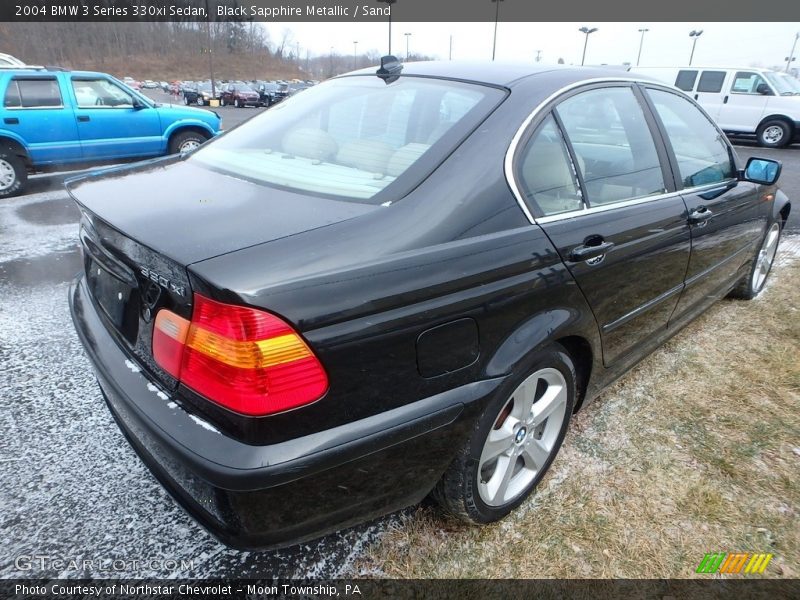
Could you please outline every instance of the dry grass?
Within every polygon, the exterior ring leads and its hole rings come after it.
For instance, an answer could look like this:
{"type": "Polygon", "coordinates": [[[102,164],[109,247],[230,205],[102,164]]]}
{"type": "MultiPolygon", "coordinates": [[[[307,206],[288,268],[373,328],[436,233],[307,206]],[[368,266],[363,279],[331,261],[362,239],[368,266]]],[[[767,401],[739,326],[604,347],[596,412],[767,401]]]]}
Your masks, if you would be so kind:
{"type": "Polygon", "coordinates": [[[764,577],[800,577],[800,347],[800,262],[784,255],[764,293],[753,302],[722,301],[660,349],[574,418],[563,449],[538,491],[518,511],[499,523],[484,528],[466,526],[429,507],[420,508],[383,535],[354,570],[363,575],[420,578],[572,577],[691,578],[705,552],[770,552],[776,554],[764,577]]]}

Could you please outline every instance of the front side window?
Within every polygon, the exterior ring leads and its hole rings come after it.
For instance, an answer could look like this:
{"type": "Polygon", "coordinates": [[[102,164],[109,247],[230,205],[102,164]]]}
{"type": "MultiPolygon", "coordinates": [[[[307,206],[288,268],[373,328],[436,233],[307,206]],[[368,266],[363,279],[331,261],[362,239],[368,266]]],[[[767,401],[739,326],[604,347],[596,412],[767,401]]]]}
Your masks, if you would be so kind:
{"type": "Polygon", "coordinates": [[[412,187],[429,165],[433,167],[451,151],[460,138],[457,134],[471,131],[505,95],[501,90],[484,86],[424,78],[402,77],[388,85],[377,76],[355,76],[331,80],[297,95],[197,151],[189,160],[241,177],[294,190],[380,204],[390,192],[387,188],[404,176],[412,187]]]}
{"type": "Polygon", "coordinates": [[[759,74],[751,72],[737,72],[734,78],[733,84],[731,89],[731,93],[742,94],[759,94],[758,89],[759,85],[765,84],[764,79],[759,74]]]}
{"type": "Polygon", "coordinates": [[[587,205],[592,206],[606,204],[664,193],[665,185],[661,166],[655,145],[641,107],[630,87],[615,87],[588,91],[571,97],[559,104],[556,110],[577,158],[577,166],[584,180],[587,205]]]}
{"type": "Polygon", "coordinates": [[[697,89],[697,92],[710,93],[720,93],[723,85],[726,73],[723,71],[705,71],[701,74],[697,89]]]}
{"type": "Polygon", "coordinates": [[[735,169],[728,146],[721,133],[711,122],[690,100],[676,94],[656,89],[648,89],[647,91],[664,126],[677,161],[681,179],[685,187],[693,187],[720,182],[735,177],[735,169]]]}
{"type": "Polygon", "coordinates": [[[101,78],[97,79],[72,79],[72,85],[78,107],[81,108],[129,108],[133,107],[133,96],[109,80],[101,78]]]}
{"type": "Polygon", "coordinates": [[[36,79],[15,79],[10,82],[4,98],[4,106],[10,108],[50,108],[62,106],[61,92],[57,81],[53,78],[38,78],[36,79]]]}
{"type": "Polygon", "coordinates": [[[546,216],[583,209],[583,204],[573,167],[565,143],[553,117],[548,115],[528,142],[520,155],[518,175],[523,193],[528,201],[535,203],[541,213],[546,216]]]}

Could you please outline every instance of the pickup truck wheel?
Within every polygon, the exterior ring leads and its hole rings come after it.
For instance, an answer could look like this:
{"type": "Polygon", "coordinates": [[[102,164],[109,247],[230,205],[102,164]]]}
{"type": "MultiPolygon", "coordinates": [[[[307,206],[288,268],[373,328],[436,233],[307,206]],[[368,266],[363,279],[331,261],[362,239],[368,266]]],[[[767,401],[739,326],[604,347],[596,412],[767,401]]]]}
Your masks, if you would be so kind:
{"type": "Polygon", "coordinates": [[[186,131],[176,134],[171,138],[169,146],[169,154],[175,154],[179,153],[181,154],[189,152],[197,148],[209,138],[196,131],[186,131]]]}
{"type": "Polygon", "coordinates": [[[759,144],[764,147],[783,147],[787,145],[791,142],[791,128],[784,120],[774,119],[761,124],[757,131],[757,140],[759,144]]]}
{"type": "Polygon", "coordinates": [[[524,501],[544,476],[560,448],[566,433],[576,397],[576,372],[570,357],[561,345],[553,345],[548,349],[535,353],[514,370],[478,419],[469,437],[433,492],[433,497],[446,511],[463,520],[472,523],[487,523],[501,519],[524,501]]]}
{"type": "Polygon", "coordinates": [[[781,234],[781,223],[776,221],[769,228],[757,253],[754,257],[748,275],[739,282],[729,295],[730,297],[745,300],[752,300],[763,290],[774,262],[781,234]]]}
{"type": "Polygon", "coordinates": [[[0,149],[0,197],[9,197],[21,193],[24,189],[27,182],[27,170],[21,158],[15,154],[9,149],[0,149]]]}

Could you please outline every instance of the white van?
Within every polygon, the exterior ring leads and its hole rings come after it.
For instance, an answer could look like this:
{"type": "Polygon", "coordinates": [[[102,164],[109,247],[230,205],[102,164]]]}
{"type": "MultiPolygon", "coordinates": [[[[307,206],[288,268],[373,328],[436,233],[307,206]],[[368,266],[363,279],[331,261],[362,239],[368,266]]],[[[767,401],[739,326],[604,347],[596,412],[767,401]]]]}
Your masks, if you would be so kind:
{"type": "Polygon", "coordinates": [[[648,75],[675,86],[694,98],[729,136],[755,137],[759,144],[766,147],[781,147],[800,140],[800,81],[785,73],[756,68],[684,67],[631,67],[630,72],[648,75]]]}

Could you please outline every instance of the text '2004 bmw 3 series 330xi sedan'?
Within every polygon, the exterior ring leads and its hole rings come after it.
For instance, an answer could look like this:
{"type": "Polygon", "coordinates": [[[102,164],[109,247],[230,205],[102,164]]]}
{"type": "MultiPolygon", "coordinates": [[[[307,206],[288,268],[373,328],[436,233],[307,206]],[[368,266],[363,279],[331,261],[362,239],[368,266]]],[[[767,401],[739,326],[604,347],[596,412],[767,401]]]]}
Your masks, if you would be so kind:
{"type": "Polygon", "coordinates": [[[753,298],[765,284],[791,204],[776,186],[781,164],[757,158],[742,166],[723,134],[694,102],[675,88],[602,70],[446,63],[399,64],[387,56],[379,68],[338,77],[298,95],[189,154],[152,161],[73,181],[67,184],[81,211],[80,235],[85,266],[69,293],[73,318],[112,414],[142,459],[182,505],[221,540],[240,549],[285,546],[416,503],[431,493],[446,510],[473,523],[500,519],[522,502],[542,478],[559,450],[572,413],[721,296],[753,298]]]}

